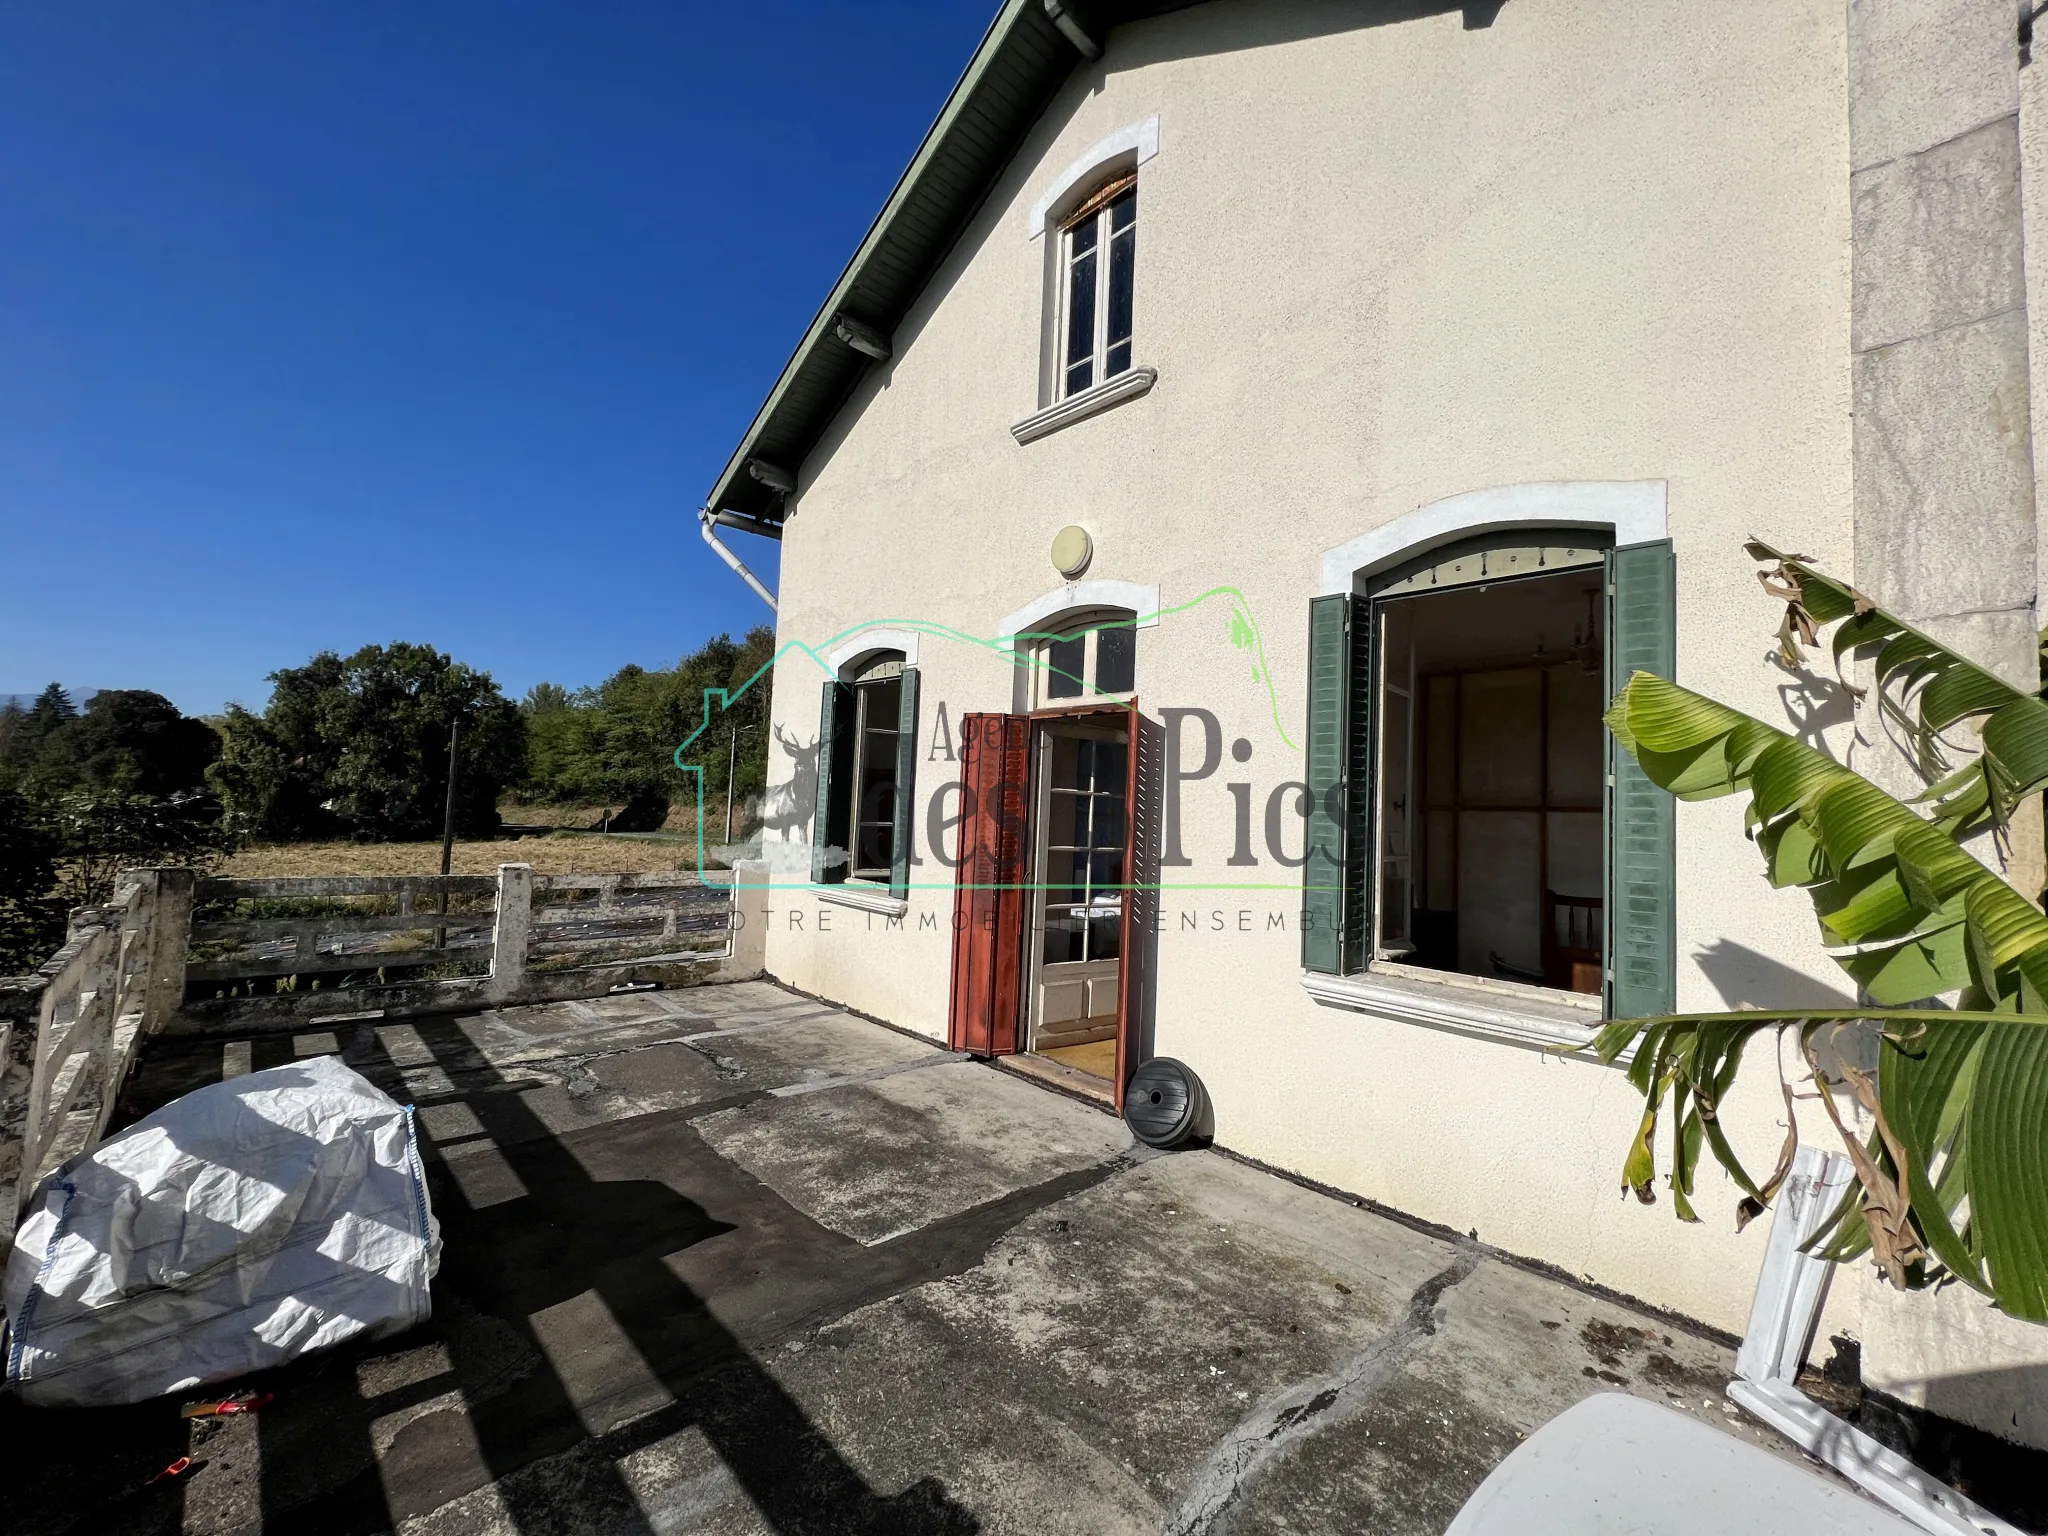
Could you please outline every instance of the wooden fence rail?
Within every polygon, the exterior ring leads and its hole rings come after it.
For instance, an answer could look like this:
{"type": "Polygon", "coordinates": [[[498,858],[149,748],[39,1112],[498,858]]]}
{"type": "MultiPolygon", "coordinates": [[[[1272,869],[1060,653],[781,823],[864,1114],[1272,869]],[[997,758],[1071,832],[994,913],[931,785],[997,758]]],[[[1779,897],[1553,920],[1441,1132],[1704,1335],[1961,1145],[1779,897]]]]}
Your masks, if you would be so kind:
{"type": "Polygon", "coordinates": [[[727,882],[680,874],[535,876],[527,864],[507,864],[495,876],[362,876],[252,879],[203,878],[186,869],[125,870],[112,903],[73,912],[65,946],[31,976],[0,978],[0,1203],[2,1256],[23,1203],[46,1172],[103,1137],[139,1045],[152,1034],[236,1034],[290,1028],[341,1018],[398,1017],[602,995],[623,983],[691,984],[759,976],[765,963],[766,866],[742,863],[727,882]]]}

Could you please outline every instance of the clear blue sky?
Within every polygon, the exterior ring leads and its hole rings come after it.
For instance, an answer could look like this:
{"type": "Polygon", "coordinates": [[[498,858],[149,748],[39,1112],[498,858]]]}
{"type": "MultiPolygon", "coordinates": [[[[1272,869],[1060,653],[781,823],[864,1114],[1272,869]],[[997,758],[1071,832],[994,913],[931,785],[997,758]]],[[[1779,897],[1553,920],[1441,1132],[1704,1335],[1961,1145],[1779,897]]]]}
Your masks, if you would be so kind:
{"type": "MultiPolygon", "coordinates": [[[[994,10],[994,0],[714,5],[688,0],[175,0],[0,0],[0,694],[66,686],[154,688],[193,713],[266,700],[266,673],[325,650],[400,639],[428,642],[492,673],[514,697],[538,680],[593,683],[628,661],[664,666],[722,629],[739,634],[768,612],[701,544],[692,513],[938,109],[994,10]]],[[[728,540],[774,585],[773,546],[737,533],[728,540]]]]}

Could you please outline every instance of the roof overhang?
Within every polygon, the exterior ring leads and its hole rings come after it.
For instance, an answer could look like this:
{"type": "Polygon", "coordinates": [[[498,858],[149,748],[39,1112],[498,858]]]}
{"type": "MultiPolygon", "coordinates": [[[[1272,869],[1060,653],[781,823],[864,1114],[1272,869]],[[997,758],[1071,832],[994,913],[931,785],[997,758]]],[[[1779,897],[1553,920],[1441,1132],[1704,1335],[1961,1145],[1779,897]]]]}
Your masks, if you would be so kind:
{"type": "Polygon", "coordinates": [[[872,363],[886,354],[894,331],[1062,84],[1089,58],[1082,45],[1091,41],[1099,53],[1105,32],[1116,23],[1185,8],[1198,0],[1006,0],[942,110],[777,380],[707,498],[707,507],[778,523],[801,466],[872,363]]]}

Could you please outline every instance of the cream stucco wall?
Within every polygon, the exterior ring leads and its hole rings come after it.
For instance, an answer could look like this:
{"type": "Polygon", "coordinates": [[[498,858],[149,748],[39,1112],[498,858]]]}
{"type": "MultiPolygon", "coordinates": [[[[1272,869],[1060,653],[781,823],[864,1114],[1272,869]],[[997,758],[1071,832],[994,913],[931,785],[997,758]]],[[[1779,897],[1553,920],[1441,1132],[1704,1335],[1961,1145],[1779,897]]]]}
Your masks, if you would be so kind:
{"type": "MultiPolygon", "coordinates": [[[[1740,547],[1750,533],[1850,567],[1848,191],[1842,0],[1514,0],[1488,29],[1464,31],[1458,14],[1363,27],[1342,0],[1212,4],[1112,32],[1105,55],[1064,89],[803,476],[783,547],[780,636],[827,650],[862,623],[945,626],[979,639],[1056,583],[1045,552],[1059,526],[1083,523],[1098,549],[1089,575],[1158,586],[1167,616],[1139,641],[1144,708],[1204,706],[1253,753],[1185,791],[1186,882],[1276,888],[1167,891],[1158,945],[1157,1050],[1189,1061],[1211,1089],[1222,1143],[1719,1325],[1741,1329],[1763,1232],[1732,1233],[1733,1188],[1707,1171],[1699,1227],[1620,1200],[1617,1168],[1640,1104],[1620,1073],[1591,1064],[1320,1006],[1300,989],[1293,870],[1231,867],[1233,780],[1255,785],[1255,829],[1271,786],[1299,774],[1306,616],[1323,553],[1421,506],[1470,490],[1535,481],[1663,481],[1678,566],[1680,679],[1777,720],[1799,690],[1764,659],[1775,618],[1740,547]],[[1152,392],[1023,448],[1007,430],[1039,404],[1046,252],[1028,233],[1030,207],[1083,149],[1156,114],[1160,148],[1141,169],[1136,360],[1160,372],[1152,392]],[[1235,647],[1225,599],[1171,611],[1223,586],[1237,589],[1263,650],[1235,647]]],[[[998,648],[923,633],[918,867],[904,923],[778,891],[767,962],[786,981],[919,1031],[943,1035],[949,970],[950,870],[933,861],[923,819],[935,786],[958,770],[932,747],[939,711],[1011,709],[1015,676],[998,648]]],[[[1805,897],[1766,889],[1733,802],[1683,807],[1679,822],[1681,1006],[1723,1006],[1842,986],[1822,957],[1805,897]]],[[[820,668],[795,650],[777,668],[774,707],[785,881],[805,874],[820,668]]],[[[1766,1168],[1776,1152],[1777,1085],[1755,1072],[1728,1120],[1766,1168]]]]}

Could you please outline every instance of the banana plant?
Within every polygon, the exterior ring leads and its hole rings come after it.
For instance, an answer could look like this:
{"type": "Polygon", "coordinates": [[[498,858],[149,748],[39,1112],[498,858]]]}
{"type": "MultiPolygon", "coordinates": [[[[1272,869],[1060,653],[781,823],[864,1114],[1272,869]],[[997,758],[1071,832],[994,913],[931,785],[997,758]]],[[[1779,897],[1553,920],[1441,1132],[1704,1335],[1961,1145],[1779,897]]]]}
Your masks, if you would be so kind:
{"type": "MultiPolygon", "coordinates": [[[[2048,784],[2048,703],[1960,656],[1848,585],[1818,570],[1808,557],[1785,554],[1754,540],[1745,547],[1752,558],[1773,563],[1758,575],[1766,590],[1787,603],[1778,635],[1781,658],[1789,668],[1804,661],[1803,646],[1818,644],[1818,628],[1841,621],[1830,642],[1839,677],[1843,658],[1858,651],[1871,656],[1881,720],[1899,736],[1930,786],[1915,802],[1930,805],[1933,820],[1952,836],[1963,837],[1988,826],[2002,833],[2015,806],[2048,784]],[[1951,768],[1959,746],[1944,734],[1965,723],[1977,724],[1981,740],[1960,747],[1967,760],[1951,768]]],[[[2048,630],[2039,641],[2041,655],[2048,656],[2048,630]]],[[[2039,665],[2036,675],[2048,678],[2048,665],[2039,665]]]]}
{"type": "Polygon", "coordinates": [[[1857,1172],[1857,1185],[1815,1242],[1838,1261],[1868,1251],[1885,1280],[1904,1289],[1959,1281],[1977,1288],[2013,1316],[2048,1322],[2048,917],[1958,843],[1976,830],[2003,831],[2018,803],[2048,780],[2048,709],[1798,558],[1752,544],[1751,554],[1777,562],[1764,583],[1788,604],[1779,643],[1791,664],[1833,622],[1835,658],[1872,647],[1887,720],[1906,737],[1933,784],[1910,805],[1787,733],[1659,677],[1637,672],[1616,697],[1606,723],[1649,777],[1684,801],[1747,794],[1746,824],[1772,884],[1808,890],[1830,952],[1869,1001],[1856,1007],[1677,1015],[1606,1022],[1591,1047],[1609,1063],[1634,1044],[1630,1073],[1646,1107],[1624,1167],[1624,1185],[1646,1202],[1654,1199],[1655,1135],[1667,1105],[1671,1125],[1669,1187],[1680,1218],[1698,1220],[1691,1199],[1700,1158],[1709,1152],[1744,1192],[1737,1226],[1767,1207],[1789,1168],[1797,1137],[1792,1086],[1781,1078],[1789,1132],[1772,1174],[1755,1180],[1728,1141],[1717,1116],[1750,1041],[1763,1032],[1792,1031],[1857,1172]],[[1848,1061],[1843,1033],[1873,1024],[1878,1032],[1878,1066],[1870,1073],[1848,1061]],[[1861,1139],[1843,1121],[1828,1086],[1838,1079],[1867,1111],[1873,1130],[1861,1139]],[[1985,751],[1957,768],[1947,730],[1981,720],[1985,751]],[[1954,1008],[1927,1000],[1956,993],[1954,1008]]]}

